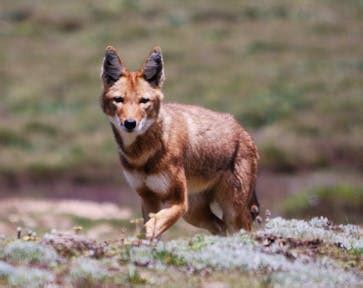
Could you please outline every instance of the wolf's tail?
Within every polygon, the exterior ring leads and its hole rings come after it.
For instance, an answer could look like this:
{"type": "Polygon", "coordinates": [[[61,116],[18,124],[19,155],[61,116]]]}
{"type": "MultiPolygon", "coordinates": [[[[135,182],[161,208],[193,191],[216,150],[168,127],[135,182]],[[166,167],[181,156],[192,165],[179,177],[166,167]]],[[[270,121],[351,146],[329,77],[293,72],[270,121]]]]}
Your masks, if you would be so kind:
{"type": "Polygon", "coordinates": [[[254,189],[252,195],[252,197],[250,203],[250,210],[252,217],[253,220],[259,220],[260,217],[258,216],[260,212],[260,206],[257,198],[256,189],[254,189]]]}

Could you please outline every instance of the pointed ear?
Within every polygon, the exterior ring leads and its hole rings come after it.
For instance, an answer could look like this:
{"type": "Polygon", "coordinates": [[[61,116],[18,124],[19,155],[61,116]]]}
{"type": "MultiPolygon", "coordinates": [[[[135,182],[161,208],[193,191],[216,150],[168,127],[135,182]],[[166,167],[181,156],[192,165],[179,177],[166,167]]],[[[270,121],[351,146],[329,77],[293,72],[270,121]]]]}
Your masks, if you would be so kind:
{"type": "Polygon", "coordinates": [[[149,82],[153,87],[156,87],[161,88],[165,79],[163,58],[162,56],[161,49],[160,47],[156,47],[151,50],[151,51],[149,55],[142,68],[142,74],[145,80],[149,82]]]}
{"type": "Polygon", "coordinates": [[[108,46],[105,51],[105,54],[101,70],[101,78],[102,78],[105,85],[111,85],[118,80],[119,80],[122,75],[124,75],[126,70],[123,64],[116,51],[112,46],[108,46]]]}

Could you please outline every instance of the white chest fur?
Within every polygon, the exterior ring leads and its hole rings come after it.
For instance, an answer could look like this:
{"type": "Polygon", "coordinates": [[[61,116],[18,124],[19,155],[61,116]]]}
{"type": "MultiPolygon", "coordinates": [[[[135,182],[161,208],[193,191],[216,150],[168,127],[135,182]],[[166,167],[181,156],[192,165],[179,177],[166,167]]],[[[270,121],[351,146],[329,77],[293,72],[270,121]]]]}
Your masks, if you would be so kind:
{"type": "Polygon", "coordinates": [[[164,194],[168,192],[170,187],[171,182],[170,178],[167,173],[159,173],[157,174],[153,174],[146,177],[145,182],[146,186],[151,190],[155,192],[164,194]]]}
{"type": "Polygon", "coordinates": [[[144,173],[136,171],[130,171],[124,170],[124,174],[127,181],[132,188],[136,190],[146,187],[152,191],[159,194],[164,194],[168,192],[171,185],[171,180],[167,172],[161,172],[157,174],[153,174],[147,175],[144,173]]]}
{"type": "Polygon", "coordinates": [[[145,178],[145,174],[135,171],[129,172],[131,171],[123,170],[126,180],[131,187],[136,190],[141,188],[144,186],[145,178]]]}

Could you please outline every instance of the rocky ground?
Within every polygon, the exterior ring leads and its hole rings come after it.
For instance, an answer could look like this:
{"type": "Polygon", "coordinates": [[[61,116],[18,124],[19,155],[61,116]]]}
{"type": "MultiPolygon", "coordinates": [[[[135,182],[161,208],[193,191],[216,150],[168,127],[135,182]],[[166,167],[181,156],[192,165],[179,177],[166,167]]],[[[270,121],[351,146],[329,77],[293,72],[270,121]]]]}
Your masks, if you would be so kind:
{"type": "Polygon", "coordinates": [[[63,201],[57,202],[13,199],[4,201],[0,205],[0,216],[2,220],[0,247],[0,286],[11,287],[124,287],[144,286],[173,287],[363,287],[363,232],[361,227],[352,225],[335,225],[325,218],[313,218],[309,221],[266,217],[264,223],[249,233],[241,231],[235,235],[227,237],[211,236],[182,223],[167,233],[162,240],[150,242],[139,238],[140,222],[132,212],[112,204],[98,204],[85,202],[63,201]]]}

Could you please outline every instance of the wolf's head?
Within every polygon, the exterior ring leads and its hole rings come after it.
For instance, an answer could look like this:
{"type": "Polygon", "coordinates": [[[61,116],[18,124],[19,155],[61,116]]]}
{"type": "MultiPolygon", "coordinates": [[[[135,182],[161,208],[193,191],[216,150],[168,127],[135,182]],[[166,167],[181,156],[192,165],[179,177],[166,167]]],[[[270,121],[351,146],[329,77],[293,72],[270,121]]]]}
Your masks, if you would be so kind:
{"type": "Polygon", "coordinates": [[[148,57],[140,69],[135,72],[129,72],[113,47],[109,46],[106,49],[102,67],[101,77],[103,82],[103,91],[101,99],[101,105],[105,114],[108,115],[111,122],[120,133],[127,138],[133,138],[144,133],[156,120],[158,116],[163,95],[161,89],[163,83],[165,79],[161,49],[158,47],[153,48],[148,57]]]}

